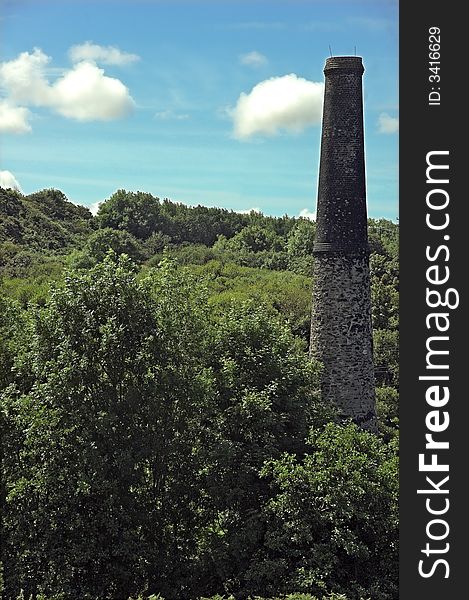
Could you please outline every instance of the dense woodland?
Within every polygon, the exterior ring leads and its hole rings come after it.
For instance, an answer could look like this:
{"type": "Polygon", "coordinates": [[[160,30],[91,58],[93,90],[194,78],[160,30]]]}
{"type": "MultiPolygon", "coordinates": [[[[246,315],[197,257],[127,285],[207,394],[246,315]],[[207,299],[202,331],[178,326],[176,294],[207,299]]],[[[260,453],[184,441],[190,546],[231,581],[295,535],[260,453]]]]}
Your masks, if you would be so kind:
{"type": "Polygon", "coordinates": [[[218,208],[190,207],[145,193],[120,190],[102,203],[96,216],[67,200],[62,192],[50,188],[27,196],[0,187],[0,374],[2,449],[2,589],[5,600],[121,600],[147,598],[171,600],[273,598],[296,600],[390,600],[398,597],[398,225],[383,219],[369,221],[377,408],[380,433],[374,436],[336,418],[334,407],[322,404],[317,385],[321,366],[308,358],[315,223],[306,219],[238,213],[218,208]]]}

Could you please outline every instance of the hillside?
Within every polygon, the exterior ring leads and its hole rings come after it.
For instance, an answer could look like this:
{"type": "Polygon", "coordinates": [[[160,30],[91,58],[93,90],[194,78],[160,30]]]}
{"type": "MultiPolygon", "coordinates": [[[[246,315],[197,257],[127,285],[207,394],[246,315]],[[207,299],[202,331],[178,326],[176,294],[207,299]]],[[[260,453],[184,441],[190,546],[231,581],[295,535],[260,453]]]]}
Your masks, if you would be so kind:
{"type": "Polygon", "coordinates": [[[338,420],[333,406],[322,402],[319,391],[320,365],[308,356],[313,279],[311,273],[315,224],[307,219],[246,214],[204,206],[189,207],[143,193],[120,190],[103,202],[96,216],[69,201],[59,190],[45,190],[26,196],[10,190],[0,190],[0,410],[3,463],[3,579],[0,583],[5,598],[84,599],[164,598],[168,600],[264,597],[343,600],[355,598],[393,599],[397,591],[398,490],[398,226],[386,220],[369,220],[376,390],[379,436],[338,420]]]}
{"type": "Polygon", "coordinates": [[[88,209],[68,201],[64,194],[58,190],[53,189],[45,190],[26,196],[16,191],[0,188],[0,242],[3,246],[7,242],[29,250],[44,251],[64,252],[83,241],[90,232],[92,216],[88,209]]]}
{"type": "MultiPolygon", "coordinates": [[[[199,206],[191,207],[142,192],[119,190],[101,204],[97,216],[92,216],[88,209],[71,203],[60,190],[51,189],[24,196],[17,191],[0,189],[0,272],[3,276],[3,287],[7,294],[25,304],[30,301],[43,303],[47,297],[50,282],[61,280],[65,268],[88,269],[103,260],[110,248],[117,254],[125,253],[145,271],[158,265],[164,256],[169,257],[187,271],[205,280],[214,305],[224,306],[235,298],[241,300],[255,297],[277,309],[289,320],[294,332],[308,340],[312,283],[312,251],[316,223],[304,218],[266,216],[257,212],[243,214],[219,208],[199,206]]],[[[389,221],[369,219],[374,328],[379,339],[381,331],[397,333],[398,315],[398,226],[389,221]]],[[[380,359],[378,366],[379,378],[387,370],[380,359]]],[[[396,344],[386,340],[387,348],[396,344]]],[[[377,347],[381,348],[382,342],[377,338],[377,347]]]]}

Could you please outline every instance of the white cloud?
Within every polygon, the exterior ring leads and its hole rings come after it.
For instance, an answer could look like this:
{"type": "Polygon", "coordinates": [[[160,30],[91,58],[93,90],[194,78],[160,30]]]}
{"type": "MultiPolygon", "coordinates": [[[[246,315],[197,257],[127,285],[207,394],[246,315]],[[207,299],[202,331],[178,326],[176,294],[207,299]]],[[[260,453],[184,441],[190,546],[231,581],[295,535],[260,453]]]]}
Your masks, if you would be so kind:
{"type": "Polygon", "coordinates": [[[266,57],[262,54],[256,51],[253,51],[248,53],[240,55],[240,60],[241,64],[253,67],[260,67],[266,65],[268,61],[266,57]]]}
{"type": "Polygon", "coordinates": [[[234,109],[229,109],[234,125],[234,136],[239,139],[246,139],[255,134],[275,135],[282,129],[291,132],[300,132],[309,126],[319,124],[321,120],[324,84],[310,81],[293,74],[280,77],[274,77],[259,83],[248,94],[244,93],[241,94],[234,109]]]}
{"type": "Polygon", "coordinates": [[[19,134],[26,133],[31,131],[31,127],[28,121],[31,114],[27,108],[21,107],[13,106],[6,100],[0,100],[0,133],[10,133],[19,134]]]}
{"type": "Polygon", "coordinates": [[[301,217],[306,218],[310,220],[315,221],[316,219],[316,212],[313,212],[308,209],[309,208],[305,208],[301,210],[298,216],[301,217]]]}
{"type": "Polygon", "coordinates": [[[58,112],[64,116],[81,121],[102,120],[111,120],[125,116],[131,112],[135,104],[129,93],[128,89],[120,80],[103,75],[104,71],[92,63],[82,62],[76,65],[61,78],[51,87],[52,92],[52,99],[51,106],[58,112]]]}
{"type": "Polygon", "coordinates": [[[261,213],[261,209],[258,207],[254,207],[254,208],[239,210],[235,210],[234,212],[241,214],[249,214],[253,212],[257,213],[261,213]]]}
{"type": "MultiPolygon", "coordinates": [[[[120,80],[106,76],[103,71],[93,62],[83,61],[76,64],[53,83],[48,82],[45,74],[46,68],[51,59],[36,47],[32,53],[23,52],[16,59],[0,64],[0,82],[8,97],[8,101],[33,106],[46,107],[66,117],[80,121],[109,120],[120,118],[128,114],[133,108],[135,104],[127,88],[120,80]]],[[[27,115],[18,107],[12,107],[20,111],[17,116],[23,115],[23,121],[27,115]]]]}
{"type": "Polygon", "coordinates": [[[0,171],[0,187],[7,188],[11,188],[16,190],[20,192],[22,191],[19,183],[12,173],[6,170],[4,171],[0,171]]]}
{"type": "Polygon", "coordinates": [[[98,201],[88,206],[86,206],[94,216],[98,213],[99,208],[103,201],[98,201]]]}
{"type": "Polygon", "coordinates": [[[15,102],[39,106],[49,104],[51,97],[51,87],[46,79],[44,75],[44,71],[51,59],[39,49],[35,48],[32,53],[26,52],[21,53],[17,58],[0,64],[0,81],[3,88],[7,91],[9,98],[15,102]]]}
{"type": "Polygon", "coordinates": [[[162,120],[186,120],[190,118],[190,115],[185,113],[175,113],[174,111],[167,109],[169,110],[162,111],[155,113],[154,118],[162,120]]]}
{"type": "Polygon", "coordinates": [[[113,46],[104,47],[88,41],[79,45],[75,45],[70,48],[68,53],[72,62],[91,61],[109,65],[118,65],[120,66],[130,64],[141,59],[138,55],[124,52],[113,46]]]}
{"type": "Polygon", "coordinates": [[[378,132],[384,134],[393,134],[398,132],[399,128],[399,119],[396,117],[392,117],[386,113],[381,113],[378,118],[378,132]]]}

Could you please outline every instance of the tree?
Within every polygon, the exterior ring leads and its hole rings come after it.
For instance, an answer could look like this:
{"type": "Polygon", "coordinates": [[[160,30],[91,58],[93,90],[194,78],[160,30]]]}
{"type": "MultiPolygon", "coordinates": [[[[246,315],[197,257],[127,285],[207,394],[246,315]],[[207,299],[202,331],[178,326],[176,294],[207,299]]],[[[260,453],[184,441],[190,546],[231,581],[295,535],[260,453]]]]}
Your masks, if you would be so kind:
{"type": "Polygon", "coordinates": [[[386,329],[374,329],[373,334],[373,350],[375,370],[375,377],[378,385],[391,385],[398,388],[399,384],[399,332],[386,329]]]}
{"type": "Polygon", "coordinates": [[[399,321],[398,314],[399,309],[398,302],[399,298],[398,293],[393,286],[384,284],[379,280],[372,279],[371,287],[372,315],[373,327],[377,329],[388,329],[397,330],[399,321]]]}
{"type": "Polygon", "coordinates": [[[243,229],[227,242],[228,248],[239,252],[259,252],[269,250],[277,251],[283,248],[283,240],[271,229],[261,225],[253,224],[243,228],[243,229]]]}
{"type": "Polygon", "coordinates": [[[256,220],[262,223],[251,224],[245,227],[230,239],[227,239],[224,235],[220,235],[213,247],[214,250],[222,259],[231,261],[244,266],[255,267],[277,270],[285,270],[288,266],[288,258],[287,254],[284,250],[285,240],[277,234],[271,226],[268,218],[256,213],[256,220]],[[263,223],[264,219],[268,224],[263,223]]]}
{"type": "Polygon", "coordinates": [[[246,576],[254,556],[262,545],[265,526],[261,509],[269,497],[268,483],[259,476],[265,461],[278,457],[285,451],[302,454],[305,448],[305,440],[310,423],[322,423],[329,412],[318,404],[318,365],[308,358],[303,341],[295,338],[273,311],[251,301],[240,305],[234,305],[222,315],[213,341],[212,364],[216,385],[216,403],[210,420],[211,438],[208,448],[206,472],[207,492],[213,512],[213,522],[206,535],[206,580],[212,582],[213,589],[204,590],[204,594],[224,587],[225,591],[243,597],[252,592],[259,593],[259,589],[249,587],[246,576]]]}
{"type": "Polygon", "coordinates": [[[116,257],[126,253],[133,261],[138,262],[143,260],[143,251],[137,239],[125,230],[116,230],[107,227],[93,232],[89,237],[84,247],[83,251],[74,256],[72,262],[77,266],[82,267],[88,267],[93,266],[97,263],[102,261],[111,250],[116,257]]]}
{"type": "Polygon", "coordinates": [[[393,438],[397,438],[399,429],[399,393],[394,387],[386,386],[380,386],[376,388],[376,408],[378,419],[378,427],[385,440],[388,441],[393,438]]]}
{"type": "Polygon", "coordinates": [[[29,315],[24,311],[22,311],[18,303],[5,296],[0,288],[0,392],[14,381],[14,376],[13,368],[23,351],[30,332],[30,322],[29,315]]]}
{"type": "Polygon", "coordinates": [[[9,242],[29,251],[33,250],[38,251],[60,253],[81,242],[92,230],[92,216],[89,210],[83,206],[79,206],[68,201],[62,192],[53,189],[45,190],[26,196],[14,190],[5,190],[0,187],[0,243],[9,242]]]}
{"type": "Polygon", "coordinates": [[[395,444],[387,445],[374,435],[363,431],[354,425],[342,426],[330,423],[322,430],[313,430],[309,439],[309,449],[304,458],[288,454],[270,462],[263,470],[264,476],[270,480],[274,493],[265,510],[267,525],[264,544],[249,574],[259,591],[276,593],[294,590],[316,594],[320,597],[329,592],[343,593],[352,598],[369,598],[384,600],[396,597],[398,588],[398,466],[395,444]]]}
{"type": "Polygon", "coordinates": [[[139,192],[130,192],[120,189],[100,205],[97,217],[100,227],[105,228],[121,229],[126,231],[138,239],[146,239],[153,233],[157,231],[165,231],[167,220],[162,213],[160,200],[149,193],[139,192]]]}
{"type": "Polygon", "coordinates": [[[307,219],[302,218],[298,220],[295,226],[289,233],[287,241],[288,263],[291,270],[298,273],[311,276],[312,272],[313,258],[313,251],[315,232],[315,223],[307,219]]]}
{"type": "Polygon", "coordinates": [[[79,600],[112,599],[160,594],[168,600],[229,593],[239,597],[293,594],[291,598],[369,598],[385,600],[396,596],[398,386],[398,266],[396,225],[384,220],[370,222],[371,265],[379,438],[350,426],[324,425],[334,419],[334,409],[320,404],[318,390],[319,366],[307,356],[312,281],[309,273],[315,224],[304,219],[235,213],[224,209],[187,206],[140,192],[119,191],[103,204],[97,218],[68,202],[61,192],[49,190],[30,196],[0,189],[0,267],[5,275],[3,289],[9,298],[0,298],[0,419],[3,459],[0,495],[3,511],[2,550],[5,567],[5,597],[15,599],[22,588],[26,597],[79,600]],[[85,268],[62,272],[65,261],[85,268]],[[132,263],[152,256],[141,269],[132,263]]]}
{"type": "Polygon", "coordinates": [[[84,206],[79,205],[69,201],[63,192],[57,189],[49,188],[26,196],[27,203],[32,207],[48,216],[52,220],[65,222],[68,224],[72,222],[76,225],[88,221],[92,220],[92,215],[89,209],[84,206]]]}
{"type": "Polygon", "coordinates": [[[7,596],[14,597],[24,588],[26,596],[43,591],[47,594],[62,593],[72,599],[127,597],[141,589],[160,591],[168,598],[185,597],[200,523],[198,465],[201,414],[210,390],[210,378],[200,359],[205,343],[205,320],[199,307],[204,307],[192,281],[182,280],[166,261],[157,273],[138,281],[129,258],[107,258],[88,273],[68,274],[63,287],[55,289],[45,309],[35,314],[32,340],[23,374],[19,368],[17,383],[6,389],[2,403],[9,437],[7,444],[15,450],[5,458],[6,493],[4,519],[5,568],[7,596]],[[25,370],[33,370],[28,386],[25,370]]]}

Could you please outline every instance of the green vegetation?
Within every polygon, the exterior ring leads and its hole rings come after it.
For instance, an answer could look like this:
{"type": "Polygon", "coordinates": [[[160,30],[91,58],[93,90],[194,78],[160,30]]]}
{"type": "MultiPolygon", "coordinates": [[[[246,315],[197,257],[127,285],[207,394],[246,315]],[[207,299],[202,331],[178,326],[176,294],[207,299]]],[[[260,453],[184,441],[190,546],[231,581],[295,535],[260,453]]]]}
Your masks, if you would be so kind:
{"type": "Polygon", "coordinates": [[[192,600],[257,600],[390,600],[397,597],[398,297],[398,231],[393,222],[370,220],[370,234],[376,378],[380,436],[337,421],[333,407],[321,404],[318,392],[319,365],[308,357],[314,224],[304,219],[240,214],[216,208],[188,207],[143,193],[120,190],[102,204],[96,217],[71,203],[56,189],[26,196],[0,188],[0,378],[3,469],[1,481],[3,597],[8,600],[192,600]]]}

